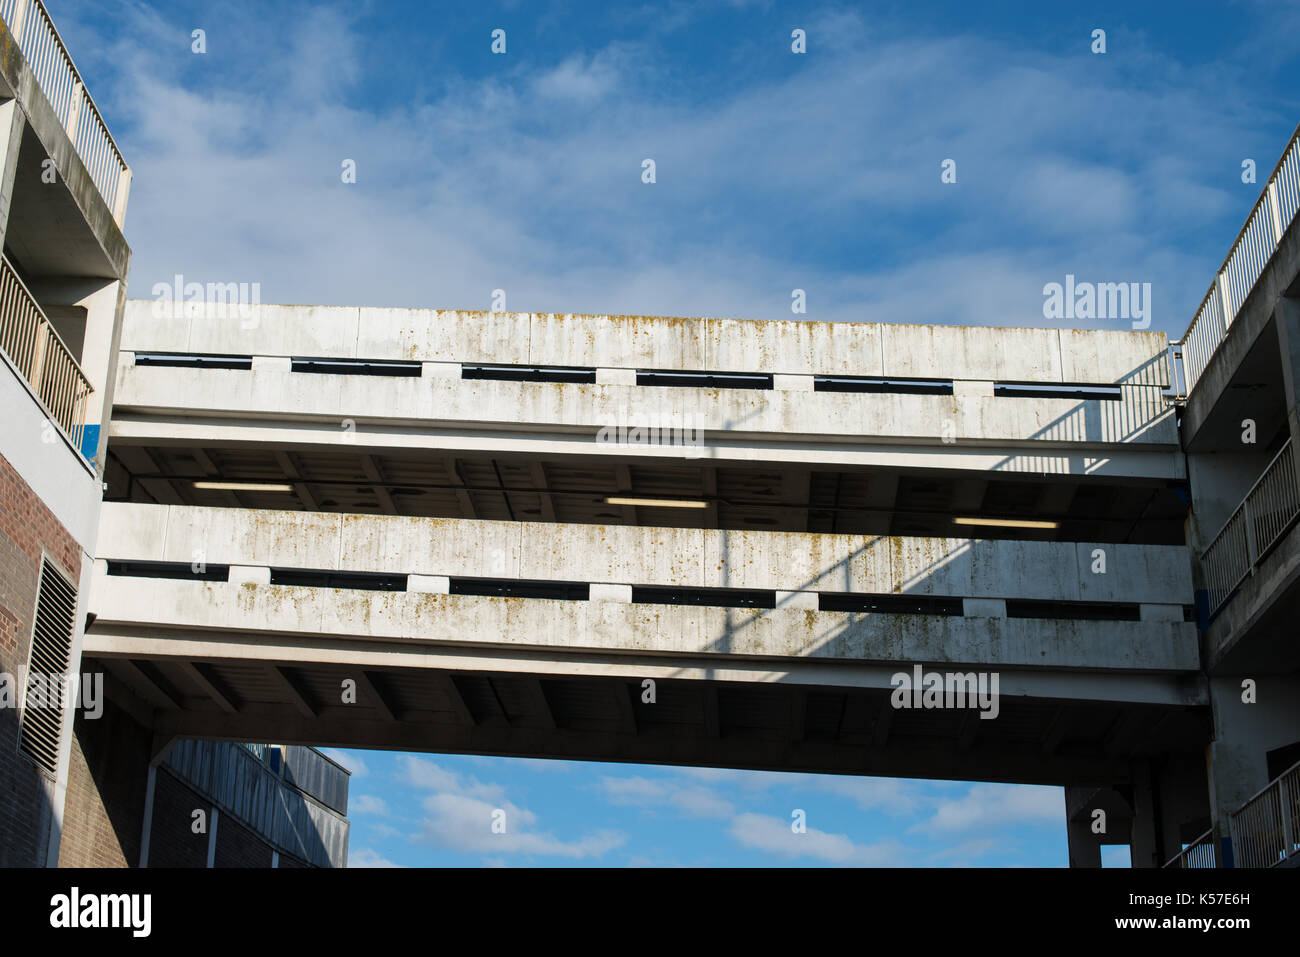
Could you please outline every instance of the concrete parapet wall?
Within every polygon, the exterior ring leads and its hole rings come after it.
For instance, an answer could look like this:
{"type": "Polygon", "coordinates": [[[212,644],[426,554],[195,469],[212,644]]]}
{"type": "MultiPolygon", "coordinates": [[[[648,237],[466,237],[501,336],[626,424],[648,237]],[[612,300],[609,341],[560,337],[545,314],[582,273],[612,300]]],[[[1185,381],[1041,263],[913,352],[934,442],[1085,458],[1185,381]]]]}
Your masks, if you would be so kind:
{"type": "Polygon", "coordinates": [[[730,588],[1179,605],[1194,601],[1188,553],[1182,546],[1042,542],[488,521],[118,503],[104,503],[97,557],[125,561],[159,561],[439,576],[480,577],[709,588],[730,588]],[[1105,552],[1105,573],[1093,573],[1096,550],[1105,552]]]}
{"type": "Polygon", "coordinates": [[[1126,383],[1165,387],[1169,381],[1165,334],[1156,332],[948,326],[933,325],[584,315],[325,306],[255,305],[239,310],[223,304],[179,304],[134,300],[128,304],[122,349],[142,351],[647,369],[777,373],[803,375],[909,377],[1038,382],[1126,383]]]}
{"type": "Polygon", "coordinates": [[[1197,634],[1192,623],[1013,619],[829,612],[800,609],[753,609],[469,596],[117,577],[109,579],[100,571],[92,597],[97,629],[201,630],[243,634],[309,635],[313,641],[352,638],[510,649],[595,650],[613,653],[793,658],[855,662],[914,662],[963,663],[989,668],[1077,669],[1132,672],[1194,672],[1198,667],[1197,634]]]}

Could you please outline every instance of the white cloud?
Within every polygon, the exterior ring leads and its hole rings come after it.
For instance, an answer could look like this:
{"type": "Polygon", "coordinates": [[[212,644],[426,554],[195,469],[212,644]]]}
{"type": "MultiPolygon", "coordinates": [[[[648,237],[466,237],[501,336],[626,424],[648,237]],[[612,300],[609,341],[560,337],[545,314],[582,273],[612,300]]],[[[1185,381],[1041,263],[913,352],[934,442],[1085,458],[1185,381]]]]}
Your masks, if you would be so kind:
{"type": "Polygon", "coordinates": [[[349,799],[349,815],[367,815],[383,817],[389,815],[389,809],[386,802],[382,798],[375,796],[362,794],[349,799]]]}
{"type": "Polygon", "coordinates": [[[1062,792],[1058,787],[1023,785],[975,784],[962,796],[952,799],[941,799],[932,816],[912,829],[936,836],[983,830],[991,831],[1011,825],[1061,824],[1065,811],[1062,792]]]}
{"type": "Polygon", "coordinates": [[[363,847],[351,849],[348,856],[348,868],[396,868],[400,866],[383,857],[372,849],[363,847]]]}
{"type": "Polygon", "coordinates": [[[809,827],[802,833],[792,832],[790,820],[753,813],[745,813],[736,817],[729,830],[732,837],[744,847],[790,859],[811,858],[833,864],[861,866],[898,866],[908,863],[905,848],[894,842],[869,845],[858,844],[845,835],[828,833],[809,827]]]}
{"type": "Polygon", "coordinates": [[[548,833],[534,830],[538,817],[532,812],[508,802],[497,805],[460,794],[443,793],[429,796],[421,802],[426,815],[418,837],[421,841],[451,851],[496,855],[555,856],[574,859],[599,858],[624,844],[627,837],[615,831],[601,831],[570,841],[561,840],[548,833]],[[496,820],[504,820],[505,833],[494,832],[493,825],[496,820]]]}
{"type": "Polygon", "coordinates": [[[732,803],[711,788],[694,785],[685,785],[673,779],[652,780],[642,777],[621,778],[603,777],[599,784],[611,804],[646,808],[663,807],[671,808],[691,817],[715,818],[729,816],[734,810],[732,803]]]}

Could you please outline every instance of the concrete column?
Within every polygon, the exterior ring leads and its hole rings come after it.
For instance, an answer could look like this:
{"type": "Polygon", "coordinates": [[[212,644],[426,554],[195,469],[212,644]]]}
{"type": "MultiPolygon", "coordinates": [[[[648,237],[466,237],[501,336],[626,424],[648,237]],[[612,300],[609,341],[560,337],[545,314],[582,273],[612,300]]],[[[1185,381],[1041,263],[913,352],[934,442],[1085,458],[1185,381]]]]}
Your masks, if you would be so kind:
{"type": "Polygon", "coordinates": [[[613,385],[636,386],[636,369],[597,367],[596,372],[596,385],[613,385]]]}
{"type": "Polygon", "coordinates": [[[421,376],[428,378],[452,378],[457,379],[461,378],[462,370],[461,364],[455,362],[427,361],[421,363],[421,376]]]}
{"type": "Polygon", "coordinates": [[[626,603],[630,603],[632,599],[632,586],[623,584],[592,583],[589,587],[589,601],[612,601],[626,603]]]}
{"type": "Polygon", "coordinates": [[[236,583],[270,584],[271,570],[268,566],[254,566],[232,565],[229,568],[229,582],[236,583]]]}
{"type": "Polygon", "coordinates": [[[292,371],[292,358],[284,356],[252,356],[252,371],[287,372],[292,371]]]}
{"type": "Polygon", "coordinates": [[[1153,779],[1150,763],[1145,761],[1134,761],[1132,797],[1133,815],[1130,828],[1130,848],[1131,864],[1133,868],[1158,868],[1175,853],[1167,849],[1167,841],[1159,810],[1159,795],[1157,783],[1153,779]]]}
{"type": "Polygon", "coordinates": [[[418,575],[412,574],[407,576],[407,592],[413,592],[443,594],[448,594],[450,579],[446,576],[418,575]]]}
{"type": "Polygon", "coordinates": [[[1078,813],[1073,811],[1078,806],[1086,805],[1088,798],[1096,789],[1092,788],[1065,787],[1066,820],[1069,867],[1074,868],[1101,868],[1100,844],[1097,836],[1090,831],[1091,820],[1085,813],[1080,820],[1072,820],[1078,813]]]}
{"type": "MultiPolygon", "coordinates": [[[[1283,373],[1285,410],[1292,444],[1292,454],[1300,466],[1300,299],[1281,295],[1275,309],[1275,324],[1283,373]]],[[[1295,473],[1300,477],[1300,467],[1295,473]]]]}
{"type": "Polygon", "coordinates": [[[1006,601],[1002,599],[974,598],[963,598],[963,615],[968,617],[1006,618],[1006,601]]]}
{"type": "Polygon", "coordinates": [[[815,380],[813,375],[789,374],[773,374],[773,388],[778,391],[792,391],[811,392],[815,391],[815,380]]]}
{"type": "Polygon", "coordinates": [[[1182,621],[1184,617],[1182,605],[1160,604],[1139,604],[1140,621],[1182,621]]]}
{"type": "Polygon", "coordinates": [[[788,609],[819,610],[819,596],[817,592],[795,591],[776,591],[775,596],[777,609],[788,609]]]}
{"type": "Polygon", "coordinates": [[[0,248],[3,247],[12,199],[20,146],[25,123],[25,118],[15,99],[10,99],[0,104],[0,248]]]}

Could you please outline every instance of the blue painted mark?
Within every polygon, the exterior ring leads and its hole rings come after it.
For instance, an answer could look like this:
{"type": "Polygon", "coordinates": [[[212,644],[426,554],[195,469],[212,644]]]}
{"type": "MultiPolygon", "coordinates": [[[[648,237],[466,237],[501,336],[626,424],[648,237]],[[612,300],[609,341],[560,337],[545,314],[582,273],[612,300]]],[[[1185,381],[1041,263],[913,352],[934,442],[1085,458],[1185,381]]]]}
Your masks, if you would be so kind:
{"type": "Polygon", "coordinates": [[[84,426],[80,452],[88,462],[94,465],[98,445],[100,430],[100,424],[88,424],[84,426]]]}

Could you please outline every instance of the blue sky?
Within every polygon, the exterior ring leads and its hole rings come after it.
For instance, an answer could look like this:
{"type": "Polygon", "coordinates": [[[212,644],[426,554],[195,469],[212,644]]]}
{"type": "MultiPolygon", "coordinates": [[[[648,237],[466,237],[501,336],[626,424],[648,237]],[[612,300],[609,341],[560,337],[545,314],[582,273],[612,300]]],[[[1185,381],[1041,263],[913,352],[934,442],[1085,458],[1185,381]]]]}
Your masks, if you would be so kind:
{"type": "MultiPolygon", "coordinates": [[[[261,301],[483,309],[501,288],[509,310],[788,318],[793,288],[807,291],[807,319],[1043,326],[1043,286],[1072,274],[1084,281],[1152,283],[1152,328],[1180,336],[1294,127],[1300,7],[1291,3],[1063,4],[683,2],[662,4],[170,2],[48,0],[49,7],[135,175],[125,232],[134,250],[130,294],[145,299],[156,281],[260,283],[261,301]],[[807,31],[807,54],[790,52],[793,29],[807,31]],[[1242,160],[1256,160],[1259,183],[1242,183],[1242,160]],[[494,28],[506,30],[507,53],[489,52],[494,28]],[[940,182],[943,160],[956,161],[957,182],[940,182]],[[192,30],[205,30],[206,53],[191,53],[192,30]],[[1106,30],[1106,53],[1090,52],[1095,28],[1106,30]],[[643,159],[656,161],[656,183],[641,182],[643,159]],[[341,182],[343,161],[356,162],[356,183],[341,182]]],[[[849,863],[1051,865],[1065,862],[1060,790],[368,753],[341,756],[354,767],[353,862],[410,864],[849,863]],[[490,804],[519,826],[505,835],[471,834],[463,822],[490,804]],[[790,813],[807,810],[809,840],[790,845],[790,813]]]]}

